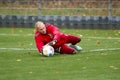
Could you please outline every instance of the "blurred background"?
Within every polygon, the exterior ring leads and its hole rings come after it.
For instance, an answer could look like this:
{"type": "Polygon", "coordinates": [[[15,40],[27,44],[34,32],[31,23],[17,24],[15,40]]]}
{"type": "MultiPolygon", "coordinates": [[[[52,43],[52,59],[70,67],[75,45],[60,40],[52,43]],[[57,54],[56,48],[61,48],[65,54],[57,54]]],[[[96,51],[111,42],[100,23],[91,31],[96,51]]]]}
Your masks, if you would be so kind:
{"type": "MultiPolygon", "coordinates": [[[[109,25],[113,25],[116,27],[114,28],[120,29],[118,26],[120,25],[119,22],[120,24],[120,0],[0,0],[0,26],[6,26],[7,21],[7,19],[9,24],[11,20],[14,21],[13,24],[16,21],[19,21],[22,17],[25,24],[28,23],[28,20],[31,20],[31,25],[29,25],[30,27],[33,26],[34,22],[41,20],[45,22],[51,22],[54,24],[62,26],[70,25],[71,26],[79,26],[77,27],[84,28],[82,27],[86,25],[84,25],[81,27],[80,27],[81,25],[80,24],[88,24],[86,23],[93,24],[97,23],[102,24],[107,24],[112,23],[109,25]],[[66,22],[70,22],[72,24],[70,24],[66,22]],[[57,20],[59,21],[56,21],[57,20]],[[67,23],[64,23],[65,22],[67,23]],[[77,23],[74,23],[75,22],[77,23]],[[61,24],[62,23],[64,24],[61,24]]],[[[18,23],[20,22],[16,22],[16,24],[18,23]]],[[[13,26],[15,25],[11,25],[13,26]]]]}
{"type": "Polygon", "coordinates": [[[112,16],[110,15],[115,16],[120,16],[120,0],[0,0],[0,14],[11,15],[71,15],[88,16],[112,16]]]}

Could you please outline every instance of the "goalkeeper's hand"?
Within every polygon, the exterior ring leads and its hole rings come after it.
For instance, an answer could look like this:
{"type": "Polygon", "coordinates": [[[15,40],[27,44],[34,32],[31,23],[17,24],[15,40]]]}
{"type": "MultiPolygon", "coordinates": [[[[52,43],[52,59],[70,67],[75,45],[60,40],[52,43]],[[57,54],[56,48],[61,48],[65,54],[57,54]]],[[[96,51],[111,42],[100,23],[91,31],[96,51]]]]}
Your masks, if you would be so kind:
{"type": "Polygon", "coordinates": [[[45,46],[50,46],[54,45],[57,41],[58,40],[54,40],[50,42],[43,46],[43,47],[40,52],[41,55],[43,55],[43,48],[47,47],[45,46]]]}
{"type": "Polygon", "coordinates": [[[57,40],[54,40],[50,42],[45,45],[50,45],[51,46],[55,44],[56,44],[57,40]]]}
{"type": "Polygon", "coordinates": [[[43,55],[43,48],[44,48],[49,45],[47,45],[47,44],[43,46],[40,52],[41,55],[43,55]]]}
{"type": "Polygon", "coordinates": [[[43,55],[43,47],[40,52],[41,55],[43,55]]]}

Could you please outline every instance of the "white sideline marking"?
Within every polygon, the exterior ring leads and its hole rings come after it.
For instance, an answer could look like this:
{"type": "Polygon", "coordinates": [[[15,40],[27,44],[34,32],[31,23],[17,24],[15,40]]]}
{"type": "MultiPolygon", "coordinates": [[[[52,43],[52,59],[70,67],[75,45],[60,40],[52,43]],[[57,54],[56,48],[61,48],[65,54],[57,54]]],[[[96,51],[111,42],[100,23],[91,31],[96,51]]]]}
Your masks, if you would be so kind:
{"type": "Polygon", "coordinates": [[[84,37],[82,38],[91,39],[111,39],[109,40],[114,39],[119,40],[120,38],[117,38],[113,37],[115,38],[111,37],[84,37]]]}
{"type": "Polygon", "coordinates": [[[86,51],[81,51],[84,52],[94,52],[107,51],[111,51],[120,50],[120,48],[110,48],[106,49],[97,49],[86,51]]]}
{"type": "MultiPolygon", "coordinates": [[[[94,52],[107,51],[111,51],[120,50],[120,48],[108,48],[106,49],[97,49],[85,51],[80,51],[85,53],[86,52],[94,52]]],[[[34,48],[0,48],[0,50],[15,50],[19,51],[24,50],[29,51],[27,50],[33,51],[38,49],[34,48]]]]}
{"type": "Polygon", "coordinates": [[[28,36],[33,36],[33,34],[9,34],[1,33],[0,36],[25,36],[23,35],[28,36]]]}
{"type": "MultiPolygon", "coordinates": [[[[82,37],[80,38],[89,39],[108,39],[113,40],[111,39],[115,40],[119,40],[120,38],[114,37],[115,38],[111,37],[82,37]]],[[[34,36],[34,34],[9,34],[1,33],[0,36],[34,36]]]]}
{"type": "Polygon", "coordinates": [[[36,50],[38,49],[32,48],[0,48],[0,50],[36,50]]]}

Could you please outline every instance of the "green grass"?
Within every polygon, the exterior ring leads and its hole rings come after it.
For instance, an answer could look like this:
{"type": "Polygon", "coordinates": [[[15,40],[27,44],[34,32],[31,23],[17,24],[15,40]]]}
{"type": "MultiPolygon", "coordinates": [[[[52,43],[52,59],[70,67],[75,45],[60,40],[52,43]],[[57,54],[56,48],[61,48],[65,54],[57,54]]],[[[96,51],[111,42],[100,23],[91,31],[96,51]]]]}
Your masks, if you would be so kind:
{"type": "MultiPolygon", "coordinates": [[[[85,9],[81,10],[75,10],[73,9],[74,10],[61,9],[63,10],[59,9],[61,10],[57,9],[59,10],[54,9],[56,10],[50,10],[52,9],[48,10],[49,9],[46,10],[44,9],[40,11],[37,9],[23,9],[25,8],[21,9],[13,9],[15,10],[11,9],[8,9],[0,8],[0,15],[36,15],[34,16],[42,14],[40,15],[61,15],[66,16],[70,15],[69,16],[76,15],[80,16],[78,15],[85,16],[108,16],[108,11],[106,10],[83,10],[85,9]]],[[[111,15],[116,16],[120,16],[120,12],[119,14],[118,10],[113,10],[113,14],[111,15]]]]}
{"type": "MultiPolygon", "coordinates": [[[[0,49],[0,80],[120,80],[120,49],[118,50],[112,50],[100,51],[88,52],[91,50],[101,49],[120,48],[120,30],[94,30],[66,29],[61,29],[62,32],[75,35],[81,37],[82,41],[77,45],[79,45],[83,48],[83,52],[79,52],[75,55],[61,55],[59,54],[52,57],[46,57],[39,55],[38,51],[36,50],[19,50],[21,51],[6,49],[4,50],[0,49]],[[89,38],[92,37],[99,37],[98,39],[94,38],[89,38]],[[114,39],[117,38],[119,39],[114,39]]],[[[36,48],[35,46],[34,39],[33,35],[27,35],[35,33],[33,28],[0,28],[0,44],[0,48],[26,48],[24,49],[31,48],[36,48]],[[20,34],[18,35],[12,35],[10,34],[20,34]],[[1,35],[2,34],[9,34],[7,35],[1,35]]]]}

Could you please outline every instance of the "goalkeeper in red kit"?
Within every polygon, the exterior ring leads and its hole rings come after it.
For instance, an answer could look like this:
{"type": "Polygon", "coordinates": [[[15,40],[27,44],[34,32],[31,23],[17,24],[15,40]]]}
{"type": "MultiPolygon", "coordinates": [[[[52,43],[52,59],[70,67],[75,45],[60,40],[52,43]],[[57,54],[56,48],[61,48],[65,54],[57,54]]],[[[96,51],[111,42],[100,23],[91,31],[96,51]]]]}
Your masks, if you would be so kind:
{"type": "Polygon", "coordinates": [[[82,47],[75,45],[81,41],[81,40],[80,38],[72,35],[62,33],[61,31],[60,33],[60,29],[53,25],[49,23],[44,23],[40,21],[39,21],[35,23],[36,32],[35,33],[35,40],[36,46],[38,50],[40,53],[41,55],[43,47],[47,45],[49,45],[53,47],[55,51],[55,52],[63,54],[74,54],[78,51],[83,49],[81,48],[82,47]]]}

